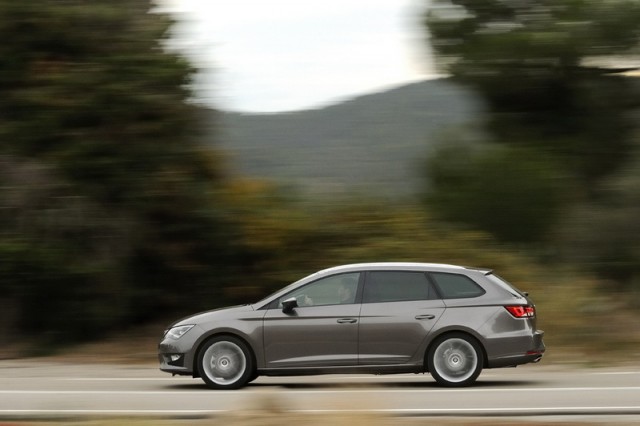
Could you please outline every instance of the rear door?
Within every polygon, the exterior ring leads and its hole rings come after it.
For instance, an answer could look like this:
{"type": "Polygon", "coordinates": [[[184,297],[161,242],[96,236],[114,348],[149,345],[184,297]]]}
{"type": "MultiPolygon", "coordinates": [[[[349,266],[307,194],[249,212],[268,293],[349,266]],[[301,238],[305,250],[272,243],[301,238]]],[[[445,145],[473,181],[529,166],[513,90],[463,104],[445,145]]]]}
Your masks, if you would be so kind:
{"type": "Polygon", "coordinates": [[[417,271],[371,271],[366,274],[360,318],[359,343],[359,365],[378,365],[405,364],[421,358],[425,355],[418,352],[429,333],[444,311],[445,305],[438,297],[425,273],[417,271]]]}

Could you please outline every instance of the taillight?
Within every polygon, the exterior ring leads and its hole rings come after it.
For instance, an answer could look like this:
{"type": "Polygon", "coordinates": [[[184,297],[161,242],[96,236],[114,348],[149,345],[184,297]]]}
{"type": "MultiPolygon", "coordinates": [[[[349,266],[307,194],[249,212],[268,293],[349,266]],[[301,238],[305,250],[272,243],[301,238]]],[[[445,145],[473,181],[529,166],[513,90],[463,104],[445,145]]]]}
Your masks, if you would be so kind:
{"type": "Polygon", "coordinates": [[[531,318],[535,317],[535,307],[528,305],[511,305],[509,306],[505,306],[506,310],[513,316],[516,318],[531,318]]]}

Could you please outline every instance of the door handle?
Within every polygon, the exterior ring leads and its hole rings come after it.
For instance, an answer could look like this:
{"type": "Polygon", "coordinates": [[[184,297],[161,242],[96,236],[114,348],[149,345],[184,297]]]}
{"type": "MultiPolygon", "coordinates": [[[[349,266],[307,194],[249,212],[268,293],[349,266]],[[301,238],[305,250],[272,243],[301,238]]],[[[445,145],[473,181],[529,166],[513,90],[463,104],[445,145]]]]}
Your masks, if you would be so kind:
{"type": "Polygon", "coordinates": [[[422,315],[417,315],[416,314],[415,319],[419,320],[423,320],[426,319],[430,320],[435,318],[435,315],[428,314],[424,314],[422,315]]]}
{"type": "Polygon", "coordinates": [[[352,323],[356,323],[357,321],[357,319],[353,318],[344,318],[336,320],[338,321],[336,322],[340,324],[352,323]]]}

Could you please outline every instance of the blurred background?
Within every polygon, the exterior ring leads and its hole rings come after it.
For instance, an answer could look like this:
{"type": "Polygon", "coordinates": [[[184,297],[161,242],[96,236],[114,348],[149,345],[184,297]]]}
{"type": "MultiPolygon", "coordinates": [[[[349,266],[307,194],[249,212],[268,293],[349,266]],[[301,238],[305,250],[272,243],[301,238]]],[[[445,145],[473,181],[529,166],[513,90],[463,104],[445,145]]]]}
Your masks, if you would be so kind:
{"type": "Polygon", "coordinates": [[[121,335],[150,324],[161,328],[181,315],[231,304],[250,303],[311,272],[339,264],[364,261],[426,261],[491,268],[533,297],[551,354],[557,358],[594,359],[620,353],[639,355],[640,345],[640,165],[640,0],[505,0],[359,1],[345,5],[278,2],[267,10],[256,1],[221,2],[118,0],[0,0],[0,151],[0,323],[0,358],[54,353],[77,343],[121,335]]]}

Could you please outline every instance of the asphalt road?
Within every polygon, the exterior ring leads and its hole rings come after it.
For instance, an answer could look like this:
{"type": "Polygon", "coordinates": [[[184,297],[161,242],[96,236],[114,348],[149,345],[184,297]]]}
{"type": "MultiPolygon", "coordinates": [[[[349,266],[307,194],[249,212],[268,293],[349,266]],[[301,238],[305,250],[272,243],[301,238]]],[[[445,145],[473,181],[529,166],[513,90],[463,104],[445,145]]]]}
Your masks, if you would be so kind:
{"type": "Polygon", "coordinates": [[[40,418],[68,416],[141,415],[186,417],[211,416],[231,410],[257,409],[262,404],[276,404],[286,410],[303,413],[342,412],[377,412],[391,415],[430,416],[602,416],[640,420],[640,367],[605,369],[585,369],[557,366],[531,365],[510,369],[485,370],[474,387],[460,389],[447,389],[437,386],[429,375],[399,375],[379,376],[353,375],[271,378],[260,378],[244,389],[237,391],[209,391],[199,379],[171,376],[161,372],[153,365],[135,366],[84,364],[80,365],[14,360],[0,362],[0,418],[40,418]]]}

